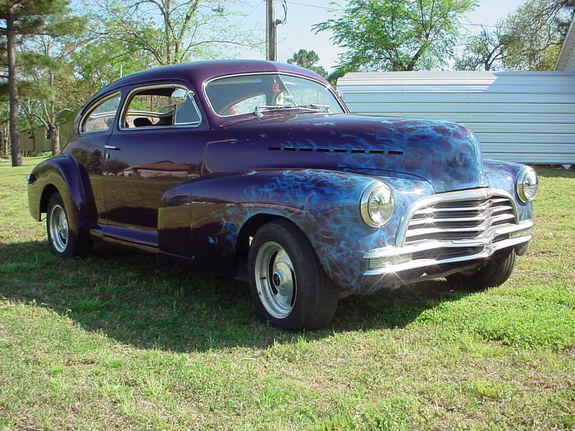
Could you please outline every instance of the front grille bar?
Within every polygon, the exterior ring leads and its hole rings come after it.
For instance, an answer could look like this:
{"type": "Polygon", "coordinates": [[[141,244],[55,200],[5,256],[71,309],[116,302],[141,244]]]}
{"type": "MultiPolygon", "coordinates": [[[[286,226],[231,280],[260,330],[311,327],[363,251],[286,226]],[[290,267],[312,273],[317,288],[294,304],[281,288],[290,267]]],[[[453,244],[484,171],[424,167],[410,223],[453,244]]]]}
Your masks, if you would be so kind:
{"type": "Polygon", "coordinates": [[[414,226],[421,225],[438,223],[447,222],[465,222],[482,221],[486,219],[488,215],[482,215],[480,216],[467,217],[447,218],[434,218],[416,219],[409,222],[409,227],[414,226]]]}
{"type": "Polygon", "coordinates": [[[479,236],[493,224],[499,225],[503,223],[517,223],[515,202],[510,194],[502,190],[483,188],[437,194],[417,201],[413,204],[405,221],[399,229],[396,239],[397,246],[402,246],[417,241],[432,240],[434,235],[441,234],[447,238],[450,233],[454,234],[454,239],[460,239],[464,236],[470,239],[479,236]],[[425,235],[432,236],[426,239],[425,235]]]}
{"type": "Polygon", "coordinates": [[[407,238],[417,237],[425,235],[438,233],[461,232],[479,232],[484,231],[487,226],[490,224],[486,221],[480,225],[474,227],[464,228],[423,228],[412,230],[407,230],[407,238]]]}

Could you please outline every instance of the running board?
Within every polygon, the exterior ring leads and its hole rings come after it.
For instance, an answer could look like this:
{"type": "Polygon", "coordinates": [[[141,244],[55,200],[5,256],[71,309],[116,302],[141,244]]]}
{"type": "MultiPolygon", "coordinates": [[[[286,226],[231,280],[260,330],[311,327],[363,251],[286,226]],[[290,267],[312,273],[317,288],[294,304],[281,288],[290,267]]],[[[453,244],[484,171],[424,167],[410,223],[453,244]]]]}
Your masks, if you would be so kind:
{"type": "Polygon", "coordinates": [[[101,225],[97,228],[90,229],[90,234],[95,237],[103,240],[120,244],[134,246],[145,251],[153,253],[158,253],[158,236],[157,232],[144,231],[136,229],[106,225],[101,225]]]}

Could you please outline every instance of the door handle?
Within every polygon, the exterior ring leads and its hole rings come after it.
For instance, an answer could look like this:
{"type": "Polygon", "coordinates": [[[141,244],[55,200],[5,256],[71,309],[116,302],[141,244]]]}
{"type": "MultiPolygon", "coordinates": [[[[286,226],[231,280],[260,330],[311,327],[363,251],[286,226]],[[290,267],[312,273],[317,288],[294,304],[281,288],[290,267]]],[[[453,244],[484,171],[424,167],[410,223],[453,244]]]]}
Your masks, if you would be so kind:
{"type": "Polygon", "coordinates": [[[107,150],[120,150],[120,148],[115,146],[107,145],[106,145],[103,147],[107,150]]]}

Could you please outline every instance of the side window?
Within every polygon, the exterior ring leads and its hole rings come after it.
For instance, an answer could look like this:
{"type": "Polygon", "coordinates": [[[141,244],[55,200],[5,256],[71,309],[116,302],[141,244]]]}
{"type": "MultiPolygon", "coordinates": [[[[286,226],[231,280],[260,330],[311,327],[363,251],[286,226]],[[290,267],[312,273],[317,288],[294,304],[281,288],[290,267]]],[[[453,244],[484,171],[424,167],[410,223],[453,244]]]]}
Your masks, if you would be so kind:
{"type": "Polygon", "coordinates": [[[194,100],[194,96],[192,92],[186,89],[178,88],[174,90],[171,96],[173,102],[175,106],[174,121],[174,125],[186,125],[199,124],[201,121],[199,110],[194,100]]]}
{"type": "Polygon", "coordinates": [[[120,93],[117,93],[97,103],[85,118],[82,123],[80,129],[81,133],[87,133],[105,131],[111,129],[121,98],[120,93]]]}
{"type": "Polygon", "coordinates": [[[122,129],[129,129],[145,127],[155,127],[178,126],[184,125],[197,126],[201,123],[201,116],[192,92],[182,87],[173,85],[163,85],[157,86],[143,87],[132,92],[128,101],[121,120],[122,129]]]}

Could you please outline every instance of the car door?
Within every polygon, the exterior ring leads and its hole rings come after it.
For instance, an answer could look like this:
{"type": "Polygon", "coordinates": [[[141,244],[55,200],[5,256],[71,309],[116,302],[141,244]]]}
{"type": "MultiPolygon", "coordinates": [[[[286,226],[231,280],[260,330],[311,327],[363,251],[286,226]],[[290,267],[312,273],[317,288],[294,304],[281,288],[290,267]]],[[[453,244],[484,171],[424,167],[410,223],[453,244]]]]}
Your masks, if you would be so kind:
{"type": "Polygon", "coordinates": [[[182,182],[198,177],[200,172],[207,125],[191,90],[182,82],[168,82],[159,84],[146,84],[130,87],[119,117],[117,129],[108,142],[106,156],[106,198],[108,223],[113,226],[137,229],[145,238],[145,231],[152,234],[148,242],[153,243],[158,223],[158,212],[163,194],[169,189],[182,182]]]}
{"type": "Polygon", "coordinates": [[[106,209],[104,172],[106,146],[113,130],[117,112],[120,104],[121,96],[119,91],[114,92],[103,96],[88,106],[80,119],[76,137],[64,151],[72,155],[88,175],[90,188],[88,192],[92,194],[98,217],[98,223],[106,223],[106,209]]]}

